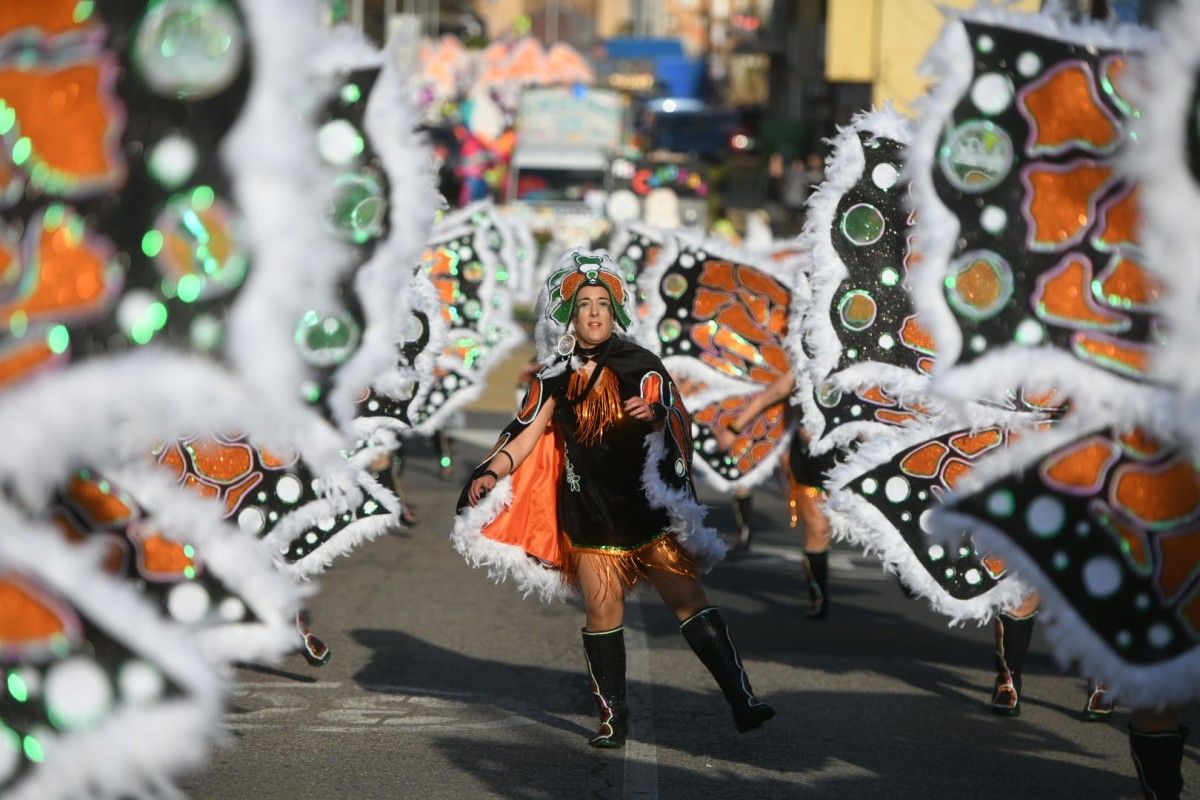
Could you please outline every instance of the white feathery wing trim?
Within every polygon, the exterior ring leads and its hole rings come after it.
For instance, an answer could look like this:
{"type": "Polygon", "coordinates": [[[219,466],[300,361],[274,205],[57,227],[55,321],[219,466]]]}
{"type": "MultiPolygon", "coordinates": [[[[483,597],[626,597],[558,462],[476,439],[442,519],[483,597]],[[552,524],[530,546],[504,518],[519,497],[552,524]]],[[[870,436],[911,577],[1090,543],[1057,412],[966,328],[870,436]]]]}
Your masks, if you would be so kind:
{"type": "Polygon", "coordinates": [[[253,661],[277,662],[296,647],[294,619],[303,598],[312,593],[312,587],[303,587],[279,570],[273,556],[264,543],[225,520],[223,504],[180,488],[164,470],[153,465],[140,464],[111,472],[112,479],[135,498],[147,514],[147,521],[168,538],[194,545],[204,567],[229,590],[238,596],[257,620],[253,622],[217,622],[199,629],[195,637],[206,657],[216,662],[253,661]]]}
{"type": "Polygon", "coordinates": [[[164,621],[133,587],[117,582],[97,569],[90,554],[66,544],[56,530],[16,515],[10,507],[0,505],[0,570],[15,570],[65,598],[109,636],[160,669],[184,691],[183,696],[140,705],[121,703],[99,724],[87,730],[48,734],[44,738],[45,759],[5,795],[12,800],[36,800],[63,797],[143,795],[148,789],[174,791],[169,776],[204,764],[208,742],[218,735],[223,692],[220,680],[184,627],[164,621]]]}
{"type": "Polygon", "coordinates": [[[1195,368],[1200,331],[1200,240],[1200,180],[1188,169],[1187,132],[1195,129],[1193,101],[1200,55],[1194,43],[1200,39],[1200,2],[1186,0],[1178,5],[1163,7],[1159,27],[1163,37],[1162,45],[1151,50],[1145,58],[1145,80],[1134,84],[1129,91],[1137,91],[1137,104],[1142,112],[1134,124],[1138,139],[1136,145],[1125,148],[1123,165],[1124,171],[1143,185],[1139,200],[1142,214],[1141,243],[1147,255],[1147,264],[1166,285],[1157,306],[1171,331],[1155,362],[1157,378],[1181,390],[1181,405],[1170,414],[1195,452],[1200,452],[1200,374],[1195,368]]]}
{"type": "Polygon", "coordinates": [[[355,292],[363,307],[367,322],[359,349],[345,366],[338,370],[328,401],[336,420],[344,425],[354,416],[356,400],[363,389],[396,364],[396,343],[400,338],[399,319],[394,306],[403,302],[412,282],[413,266],[420,261],[421,251],[432,230],[437,197],[432,181],[430,152],[414,133],[417,120],[408,99],[408,76],[399,74],[398,58],[380,56],[381,69],[367,102],[363,121],[366,134],[387,175],[389,225],[387,238],[376,243],[372,258],[355,274],[355,292]]]}

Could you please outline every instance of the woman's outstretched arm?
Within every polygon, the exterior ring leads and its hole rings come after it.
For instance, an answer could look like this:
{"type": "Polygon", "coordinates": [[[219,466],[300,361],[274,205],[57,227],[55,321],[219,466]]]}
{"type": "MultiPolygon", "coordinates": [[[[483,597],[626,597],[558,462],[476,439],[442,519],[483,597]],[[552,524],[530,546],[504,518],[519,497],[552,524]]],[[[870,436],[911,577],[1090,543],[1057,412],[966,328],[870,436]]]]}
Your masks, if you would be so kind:
{"type": "Polygon", "coordinates": [[[482,471],[478,470],[468,488],[468,498],[470,505],[474,506],[493,489],[500,479],[512,473],[531,453],[550,421],[555,405],[553,397],[549,397],[545,401],[535,418],[520,434],[500,448],[492,458],[486,463],[482,471]]]}

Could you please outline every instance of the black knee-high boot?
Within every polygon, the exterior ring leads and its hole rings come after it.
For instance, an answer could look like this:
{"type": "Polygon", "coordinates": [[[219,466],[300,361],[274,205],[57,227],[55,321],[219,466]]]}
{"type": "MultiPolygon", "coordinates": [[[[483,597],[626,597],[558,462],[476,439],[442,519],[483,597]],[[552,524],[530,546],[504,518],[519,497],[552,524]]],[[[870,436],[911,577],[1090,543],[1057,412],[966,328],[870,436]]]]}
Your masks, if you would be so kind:
{"type": "Polygon", "coordinates": [[[828,593],[828,550],[817,552],[805,551],[805,569],[809,584],[809,591],[811,603],[811,611],[804,616],[809,619],[825,619],[828,615],[829,598],[828,593]]]}
{"type": "Polygon", "coordinates": [[[1023,666],[1031,642],[1036,612],[1030,615],[1019,619],[1003,613],[998,616],[996,624],[996,648],[995,661],[997,673],[992,701],[992,713],[1004,716],[1019,716],[1023,666]]]}
{"type": "Polygon", "coordinates": [[[776,714],[771,706],[755,697],[737,652],[718,608],[708,607],[698,612],[680,625],[680,630],[685,639],[713,676],[731,708],[735,724],[741,733],[757,728],[776,714]]]}
{"type": "Polygon", "coordinates": [[[583,628],[582,635],[586,661],[592,690],[601,718],[598,734],[588,742],[593,746],[603,748],[618,748],[623,746],[628,732],[628,712],[626,704],[626,659],[623,626],[613,630],[602,632],[590,632],[583,628]]]}
{"type": "Polygon", "coordinates": [[[1181,725],[1176,731],[1164,732],[1142,732],[1129,728],[1131,752],[1141,785],[1146,800],[1176,800],[1180,797],[1183,784],[1181,765],[1184,744],[1189,730],[1181,725]]]}
{"type": "Polygon", "coordinates": [[[733,496],[732,501],[732,507],[737,528],[737,542],[735,548],[739,550],[745,550],[749,548],[752,534],[750,523],[753,503],[753,495],[733,496]]]}

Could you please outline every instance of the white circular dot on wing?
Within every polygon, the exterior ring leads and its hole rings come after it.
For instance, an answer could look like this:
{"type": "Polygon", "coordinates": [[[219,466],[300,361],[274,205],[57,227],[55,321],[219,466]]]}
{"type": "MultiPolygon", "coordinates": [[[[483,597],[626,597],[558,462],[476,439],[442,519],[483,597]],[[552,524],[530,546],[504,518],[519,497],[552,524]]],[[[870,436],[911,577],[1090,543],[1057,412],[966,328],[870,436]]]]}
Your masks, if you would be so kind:
{"type": "Polygon", "coordinates": [[[211,601],[207,590],[199,584],[191,582],[177,584],[169,591],[167,599],[167,607],[171,617],[180,622],[187,624],[197,623],[205,617],[209,610],[211,601]]]}
{"type": "Polygon", "coordinates": [[[92,727],[103,717],[110,707],[113,699],[113,688],[106,673],[95,661],[85,656],[74,656],[51,667],[46,678],[45,691],[45,702],[48,711],[59,727],[70,730],[82,729],[92,727]]]}

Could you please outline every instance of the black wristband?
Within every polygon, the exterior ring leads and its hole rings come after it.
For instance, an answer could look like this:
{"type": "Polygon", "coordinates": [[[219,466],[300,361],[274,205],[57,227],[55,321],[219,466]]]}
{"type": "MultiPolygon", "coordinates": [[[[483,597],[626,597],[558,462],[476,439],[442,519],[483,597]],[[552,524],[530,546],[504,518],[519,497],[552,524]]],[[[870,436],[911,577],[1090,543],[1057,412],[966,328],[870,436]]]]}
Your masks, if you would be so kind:
{"type": "Polygon", "coordinates": [[[479,472],[476,477],[479,478],[486,476],[490,476],[498,482],[500,478],[495,472],[489,469],[486,469],[479,472]]]}

